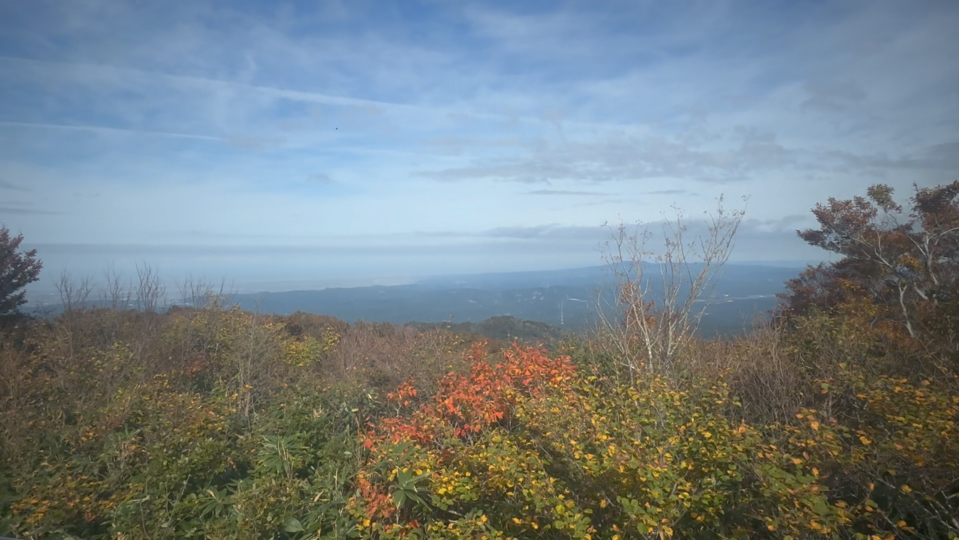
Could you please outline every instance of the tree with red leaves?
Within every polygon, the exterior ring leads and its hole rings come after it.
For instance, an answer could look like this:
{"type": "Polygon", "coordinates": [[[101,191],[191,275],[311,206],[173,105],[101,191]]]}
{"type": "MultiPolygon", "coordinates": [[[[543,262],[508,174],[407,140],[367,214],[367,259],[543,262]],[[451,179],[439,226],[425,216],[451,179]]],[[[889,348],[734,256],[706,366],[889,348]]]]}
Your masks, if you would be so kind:
{"type": "Polygon", "coordinates": [[[42,262],[36,259],[36,249],[19,253],[19,246],[23,239],[22,234],[12,238],[8,229],[4,225],[0,230],[0,314],[11,313],[26,302],[25,293],[22,289],[28,284],[38,280],[39,273],[42,267],[42,262]]]}

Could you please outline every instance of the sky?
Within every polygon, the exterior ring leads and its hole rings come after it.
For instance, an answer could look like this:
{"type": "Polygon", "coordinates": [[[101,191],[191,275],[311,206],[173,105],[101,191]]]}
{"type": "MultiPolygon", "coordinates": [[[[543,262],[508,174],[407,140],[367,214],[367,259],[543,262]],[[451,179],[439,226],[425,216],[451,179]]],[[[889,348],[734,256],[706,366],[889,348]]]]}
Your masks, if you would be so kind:
{"type": "Polygon", "coordinates": [[[0,0],[0,220],[45,262],[40,286],[50,286],[62,273],[95,279],[109,268],[128,275],[136,265],[149,265],[168,278],[226,279],[239,288],[271,289],[398,283],[434,274],[569,268],[602,264],[603,223],[657,223],[680,208],[690,220],[714,210],[721,195],[727,210],[746,209],[732,258],[739,261],[822,260],[828,255],[803,244],[795,230],[816,226],[810,209],[829,197],[850,198],[876,183],[889,184],[903,200],[914,189],[959,180],[959,1],[488,1],[308,1],[0,0]]]}

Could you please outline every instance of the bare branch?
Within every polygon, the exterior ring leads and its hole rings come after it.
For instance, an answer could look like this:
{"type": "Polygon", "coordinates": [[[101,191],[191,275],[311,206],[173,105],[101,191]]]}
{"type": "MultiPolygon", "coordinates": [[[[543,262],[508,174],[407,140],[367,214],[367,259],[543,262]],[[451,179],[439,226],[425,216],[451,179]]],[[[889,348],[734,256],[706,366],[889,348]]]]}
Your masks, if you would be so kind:
{"type": "Polygon", "coordinates": [[[616,283],[617,295],[614,303],[622,319],[613,321],[601,306],[600,318],[609,339],[613,340],[613,348],[633,374],[641,366],[648,372],[671,370],[681,350],[688,345],[698,329],[723,265],[727,262],[733,247],[733,239],[744,216],[744,211],[726,212],[720,197],[716,214],[707,214],[706,233],[687,241],[688,222],[679,209],[674,208],[675,216],[662,222],[663,250],[656,256],[646,247],[653,234],[647,226],[638,225],[632,232],[622,223],[612,231],[612,242],[607,241],[604,257],[616,283]],[[651,267],[658,269],[662,290],[653,296],[646,272],[651,267]]]}
{"type": "Polygon", "coordinates": [[[138,284],[136,292],[137,309],[148,312],[155,312],[159,304],[165,293],[165,287],[160,280],[158,273],[148,264],[141,265],[137,264],[136,269],[138,280],[138,284]]]}

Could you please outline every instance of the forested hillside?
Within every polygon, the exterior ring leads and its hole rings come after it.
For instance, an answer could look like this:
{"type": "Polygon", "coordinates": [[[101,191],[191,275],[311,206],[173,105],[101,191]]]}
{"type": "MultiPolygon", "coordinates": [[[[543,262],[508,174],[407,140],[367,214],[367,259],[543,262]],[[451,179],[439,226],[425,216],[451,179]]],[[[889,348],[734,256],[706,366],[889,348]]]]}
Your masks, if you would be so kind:
{"type": "MultiPolygon", "coordinates": [[[[21,538],[779,538],[953,538],[959,533],[959,205],[958,183],[916,191],[906,212],[896,205],[889,190],[877,185],[866,197],[817,206],[820,229],[801,232],[806,241],[841,254],[840,262],[813,268],[789,283],[773,320],[734,340],[649,341],[630,329],[669,329],[670,318],[646,304],[641,328],[627,316],[608,329],[555,341],[549,349],[478,337],[475,328],[356,323],[315,315],[263,316],[224,304],[211,293],[203,306],[157,311],[73,307],[52,321],[7,316],[0,341],[0,534],[21,538]]],[[[517,322],[493,321],[508,330],[517,322]]]]}

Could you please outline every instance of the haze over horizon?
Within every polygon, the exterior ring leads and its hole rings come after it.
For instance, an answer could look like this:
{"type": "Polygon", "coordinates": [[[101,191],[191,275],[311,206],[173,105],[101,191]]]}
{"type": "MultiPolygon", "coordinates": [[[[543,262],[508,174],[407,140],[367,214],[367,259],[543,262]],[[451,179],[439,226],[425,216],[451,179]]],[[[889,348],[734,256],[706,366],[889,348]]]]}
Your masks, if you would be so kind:
{"type": "Polygon", "coordinates": [[[824,260],[827,254],[804,245],[794,231],[816,225],[810,210],[818,201],[862,195],[872,183],[889,183],[903,202],[913,190],[959,179],[959,36],[959,2],[562,2],[189,2],[79,0],[0,2],[0,220],[45,262],[38,288],[49,288],[62,271],[97,279],[108,266],[130,276],[136,263],[148,263],[173,282],[187,275],[242,284],[312,281],[318,286],[398,283],[430,274],[536,270],[599,265],[604,222],[658,221],[674,204],[693,217],[714,208],[722,193],[729,209],[749,203],[733,261],[824,260]]]}

